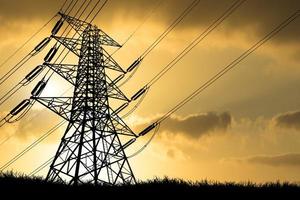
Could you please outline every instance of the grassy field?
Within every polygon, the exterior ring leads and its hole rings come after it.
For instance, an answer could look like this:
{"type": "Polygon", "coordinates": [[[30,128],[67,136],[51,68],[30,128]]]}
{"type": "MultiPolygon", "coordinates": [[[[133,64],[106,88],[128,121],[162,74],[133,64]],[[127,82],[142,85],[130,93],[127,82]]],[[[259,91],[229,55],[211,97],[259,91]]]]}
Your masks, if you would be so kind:
{"type": "Polygon", "coordinates": [[[167,195],[170,197],[177,197],[181,195],[185,196],[190,195],[196,197],[204,197],[208,196],[212,197],[219,196],[223,197],[228,196],[246,197],[255,196],[259,197],[263,196],[274,197],[296,197],[300,195],[300,185],[289,183],[282,183],[278,182],[274,183],[256,184],[248,182],[249,183],[234,183],[230,182],[224,183],[204,181],[194,182],[184,181],[179,179],[159,178],[142,182],[139,182],[135,185],[105,186],[97,186],[85,184],[78,186],[70,186],[63,183],[47,182],[40,177],[28,177],[24,175],[18,175],[11,173],[2,173],[0,176],[0,194],[21,195],[47,195],[47,197],[66,196],[73,196],[77,197],[82,195],[86,196],[93,195],[99,195],[126,196],[130,195],[134,198],[139,197],[155,197],[161,195],[167,195]]]}

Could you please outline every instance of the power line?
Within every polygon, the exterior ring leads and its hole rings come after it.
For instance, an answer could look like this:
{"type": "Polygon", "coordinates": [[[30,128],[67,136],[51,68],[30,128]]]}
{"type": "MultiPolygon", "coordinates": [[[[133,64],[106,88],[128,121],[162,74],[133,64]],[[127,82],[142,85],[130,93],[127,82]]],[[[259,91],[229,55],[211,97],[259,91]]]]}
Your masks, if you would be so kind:
{"type": "Polygon", "coordinates": [[[183,20],[200,2],[200,0],[194,0],[181,14],[179,17],[174,20],[171,24],[156,40],[144,51],[140,57],[141,57],[141,59],[145,58],[165,37],[183,20]]]}
{"type": "MultiPolygon", "coordinates": [[[[78,19],[80,19],[83,15],[87,9],[90,5],[92,1],[93,0],[89,0],[88,4],[85,7],[79,16],[78,19]]],[[[98,1],[94,6],[86,17],[85,20],[86,21],[92,13],[96,7],[97,7],[101,0],[98,0],[98,1]]],[[[76,17],[79,12],[83,7],[85,3],[85,0],[84,2],[80,7],[76,13],[74,17],[76,17]]],[[[68,51],[60,62],[59,64],[63,64],[62,63],[66,57],[67,57],[70,52],[71,51],[68,51]]],[[[55,61],[56,63],[58,60],[67,48],[64,48],[62,52],[60,53],[58,57],[55,61]]],[[[93,18],[97,15],[99,14],[99,13],[102,9],[106,3],[107,1],[100,7],[100,8],[96,15],[95,14],[93,18]]],[[[76,31],[71,38],[72,39],[74,39],[76,35],[76,31]]],[[[66,36],[71,32],[72,28],[71,26],[71,28],[67,34],[66,35],[66,36]]],[[[62,46],[61,42],[59,46],[59,47],[62,46]]],[[[53,71],[52,76],[54,73],[53,71]]],[[[64,34],[64,33],[65,32],[61,33],[64,34]]],[[[69,25],[68,26],[69,28],[69,25]]],[[[66,29],[65,30],[66,32],[66,29]]]]}
{"type": "MultiPolygon", "coordinates": [[[[140,153],[151,143],[159,129],[159,124],[154,131],[154,132],[151,137],[147,142],[147,143],[142,146],[142,148],[127,157],[129,159],[133,157],[134,157],[140,153]]],[[[54,158],[54,156],[52,157],[43,163],[35,169],[28,175],[30,176],[34,176],[42,170],[49,165],[50,165],[54,158]]]]}
{"type": "MultiPolygon", "coordinates": [[[[108,98],[99,104],[97,100],[105,96],[128,102],[128,98],[115,86],[113,82],[111,88],[115,87],[113,91],[106,90],[101,86],[111,83],[108,76],[105,72],[106,62],[111,62],[113,66],[112,69],[122,73],[124,72],[115,61],[111,59],[107,52],[103,49],[102,44],[116,47],[120,46],[115,41],[96,27],[84,21],[79,21],[83,25],[77,28],[81,34],[82,44],[80,49],[79,66],[77,70],[74,93],[73,97],[68,97],[68,103],[62,105],[54,99],[54,104],[44,104],[44,99],[37,99],[40,103],[52,110],[61,107],[60,111],[56,113],[69,121],[69,123],[51,166],[46,179],[49,180],[60,179],[64,174],[68,174],[70,178],[70,183],[76,185],[82,182],[81,177],[88,175],[94,176],[92,181],[96,184],[103,180],[99,175],[96,168],[104,168],[103,170],[107,171],[107,179],[109,184],[115,184],[119,175],[124,182],[135,181],[133,173],[131,171],[130,166],[123,150],[121,142],[118,135],[137,137],[122,120],[109,113],[112,109],[108,103],[108,98]],[[98,163],[100,155],[96,152],[98,145],[104,144],[103,151],[104,162],[98,163]],[[73,144],[76,144],[75,150],[78,149],[78,155],[74,157],[64,156],[65,153],[73,155],[74,151],[69,147],[73,144]],[[114,171],[111,167],[114,164],[119,165],[120,170],[117,176],[113,175],[114,171]],[[107,127],[103,126],[100,127],[97,125],[105,119],[108,120],[107,127]],[[86,105],[79,110],[82,114],[78,115],[76,105],[82,105],[86,105]],[[114,137],[107,129],[119,131],[114,137]],[[92,142],[89,147],[83,146],[88,140],[92,142]],[[98,132],[102,134],[108,134],[103,137],[98,137],[98,132]],[[92,161],[93,169],[86,163],[92,161]],[[87,148],[92,148],[88,151],[89,155],[85,153],[87,148]],[[92,94],[93,98],[89,98],[87,93],[92,94]],[[107,115],[103,115],[97,111],[107,113],[107,115]],[[71,114],[67,117],[65,116],[66,112],[71,114]],[[106,144],[107,139],[113,141],[106,144]],[[120,147],[123,152],[118,154],[120,147]],[[88,134],[81,134],[82,130],[88,134]],[[113,155],[109,149],[114,150],[113,155]],[[85,121],[89,121],[90,127],[85,121]],[[116,160],[117,160],[110,163],[111,159],[116,160]],[[87,63],[89,68],[85,69],[87,63]],[[82,168],[80,163],[84,163],[82,168]],[[81,141],[74,142],[79,139],[81,141]],[[74,160],[76,164],[72,164],[74,160]],[[81,172],[79,173],[79,167],[81,172]]],[[[75,19],[70,19],[74,24],[79,22],[75,19]]]]}
{"type": "MultiPolygon", "coordinates": [[[[24,86],[32,82],[32,80],[29,82],[25,84],[24,85],[24,80],[27,78],[25,78],[22,80],[15,86],[0,98],[0,106],[4,103],[12,96],[24,86]]],[[[77,15],[83,7],[86,1],[84,1],[77,11],[75,15],[76,17],[77,15]]],[[[80,16],[80,18],[90,4],[92,0],[90,0],[88,4],[87,4],[85,8],[82,12],[80,16]]],[[[69,13],[72,11],[78,2],[78,0],[77,0],[70,10],[69,13]]],[[[64,35],[67,30],[70,26],[69,23],[68,25],[63,32],[62,35],[64,35]]],[[[57,58],[55,62],[60,58],[63,53],[64,53],[65,49],[64,49],[57,58]]],[[[66,56],[61,60],[60,64],[62,63],[67,55],[66,53],[66,56]]],[[[72,1],[68,7],[67,10],[72,5],[73,1],[72,1]]],[[[71,29],[66,35],[66,36],[71,32],[72,28],[71,29]]],[[[74,34],[72,38],[73,39],[76,34],[74,34]]],[[[62,45],[60,44],[58,48],[62,45]]],[[[48,73],[50,69],[49,69],[47,73],[48,73]]],[[[51,74],[50,78],[52,76],[51,74]]],[[[7,78],[9,78],[8,76],[7,78]]],[[[56,43],[57,45],[57,42],[56,43]]]]}
{"type": "Polygon", "coordinates": [[[164,75],[173,67],[183,58],[193,49],[202,41],[214,30],[226,19],[238,8],[247,0],[237,0],[219,17],[209,26],[196,38],[181,52],[170,62],[156,75],[149,81],[147,85],[150,86],[154,84],[164,75]]]}
{"type": "Polygon", "coordinates": [[[158,1],[157,5],[155,5],[153,9],[151,9],[147,16],[145,18],[142,22],[142,23],[137,26],[136,28],[129,36],[124,42],[122,45],[123,47],[136,33],[146,22],[152,15],[155,11],[158,7],[159,9],[159,7],[163,1],[164,0],[159,0],[161,1],[158,1]]]}
{"type": "Polygon", "coordinates": [[[24,155],[41,142],[53,133],[65,123],[66,123],[66,121],[62,121],[53,127],[39,138],[26,148],[10,160],[2,166],[0,167],[0,171],[2,171],[4,170],[21,158],[24,155]]]}
{"type": "Polygon", "coordinates": [[[155,128],[154,132],[150,138],[140,149],[129,156],[128,157],[129,159],[134,157],[136,156],[145,150],[150,143],[151,143],[158,132],[160,127],[160,124],[158,124],[155,128]]]}
{"type": "Polygon", "coordinates": [[[20,82],[15,86],[11,89],[5,94],[0,98],[0,106],[4,103],[11,97],[22,87],[24,86],[20,84],[22,81],[20,82]]]}
{"type": "MultiPolygon", "coordinates": [[[[78,17],[79,20],[83,15],[92,2],[92,0],[89,0],[88,4],[85,7],[81,13],[78,17]]],[[[96,7],[98,5],[101,0],[98,0],[98,2],[96,4],[89,13],[86,17],[85,20],[87,20],[87,19],[91,14],[96,7]]],[[[86,1],[84,1],[84,2],[77,11],[74,16],[75,17],[77,17],[77,15],[83,7],[86,1]]],[[[56,63],[58,60],[67,48],[64,48],[63,50],[55,61],[56,63]]],[[[62,62],[70,52],[69,50],[66,55],[65,55],[63,59],[60,63],[61,64],[62,62]]],[[[72,30],[72,26],[71,28],[67,34],[66,33],[66,38],[71,32],[72,30]]],[[[62,34],[62,35],[66,32],[68,27],[70,27],[69,23],[68,26],[64,31],[62,34]]],[[[74,39],[76,35],[76,31],[71,38],[72,39],[74,39]]],[[[59,47],[63,45],[60,42],[59,47]]]]}
{"type": "MultiPolygon", "coordinates": [[[[254,52],[260,47],[275,36],[282,30],[295,20],[300,16],[300,10],[298,10],[276,27],[269,33],[264,37],[252,46],[242,54],[225,67],[219,72],[207,81],[188,96],[181,101],[174,107],[164,115],[151,126],[155,127],[159,127],[161,123],[168,119],[170,116],[189,102],[214,83],[231,70],[235,67],[241,62],[254,52]]],[[[130,156],[130,158],[131,158],[137,155],[143,151],[151,142],[157,133],[157,128],[151,137],[143,147],[130,156]]]]}
{"type": "MultiPolygon", "coordinates": [[[[83,15],[87,9],[90,5],[92,1],[93,0],[89,0],[88,4],[85,7],[79,16],[78,19],[80,19],[83,15]]],[[[85,19],[86,21],[90,15],[97,6],[101,0],[98,0],[98,1],[94,7],[92,9],[85,19]]],[[[84,1],[84,2],[79,8],[75,14],[74,17],[78,16],[77,15],[83,7],[86,1],[84,1]]],[[[68,55],[70,53],[70,49],[64,56],[60,62],[59,64],[63,64],[62,63],[68,55]]],[[[59,55],[55,61],[56,62],[57,62],[59,58],[60,58],[67,48],[64,48],[62,52],[59,55]]],[[[66,33],[66,37],[71,33],[72,29],[72,26],[71,28],[67,34],[66,33]]],[[[76,31],[71,38],[72,39],[74,39],[76,35],[76,31]]],[[[62,34],[63,35],[67,29],[69,26],[70,28],[70,24],[68,24],[67,28],[65,30],[62,34]]],[[[50,76],[50,77],[54,75],[55,72],[51,72],[53,73],[50,76]]],[[[62,45],[60,42],[58,49],[61,45],[62,47],[62,45]]],[[[102,6],[100,10],[101,10],[103,6],[102,6]]],[[[98,11],[97,15],[99,13],[98,11]]]]}
{"type": "MultiPolygon", "coordinates": [[[[181,101],[174,107],[159,119],[156,123],[156,129],[148,142],[139,150],[127,158],[131,158],[137,155],[145,149],[150,143],[153,139],[157,133],[159,127],[161,123],[168,119],[171,115],[181,108],[206,89],[235,67],[241,62],[263,45],[296,19],[300,14],[299,10],[296,12],[283,22],[268,34],[252,46],[246,51],[220,71],[214,76],[199,87],[188,96],[181,101]]],[[[172,64],[166,68],[157,76],[149,82],[149,87],[155,83],[161,77],[173,66],[180,60],[190,51],[212,31],[218,25],[234,11],[238,7],[245,1],[240,1],[235,2],[234,6],[229,9],[229,12],[222,18],[218,21],[215,22],[216,26],[211,26],[214,28],[208,30],[200,37],[189,45],[189,48],[183,51],[183,53],[179,55],[178,59],[175,59],[171,62],[172,64]]],[[[66,122],[62,121],[45,134],[8,162],[0,168],[1,172],[19,159],[25,154],[46,138],[66,122]]],[[[37,173],[46,166],[47,166],[52,159],[50,159],[32,172],[37,173]]],[[[102,9],[106,2],[99,8],[102,9]]],[[[97,5],[92,9],[91,14],[97,5]]],[[[97,16],[97,12],[93,18],[93,19],[97,16]]],[[[52,72],[51,76],[54,74],[52,72]]],[[[109,180],[109,174],[108,177],[109,180]]]]}
{"type": "Polygon", "coordinates": [[[170,115],[177,111],[179,109],[186,104],[211,85],[218,80],[228,72],[238,65],[241,62],[255,51],[264,44],[276,35],[283,29],[300,16],[300,11],[297,11],[272,30],[271,32],[252,46],[246,51],[237,58],[234,60],[214,76],[198,88],[192,93],[173,108],[162,117],[158,122],[159,123],[163,122],[165,120],[170,117],[170,115]]]}
{"type": "MultiPolygon", "coordinates": [[[[210,25],[197,37],[181,52],[172,60],[158,73],[146,84],[147,90],[153,85],[163,76],[170,70],[182,59],[194,48],[202,41],[226,19],[239,7],[247,0],[237,0],[219,17],[210,25]]],[[[144,95],[143,97],[137,105],[140,105],[145,97],[144,95]]],[[[138,109],[136,105],[133,110],[130,114],[136,109],[138,109]]],[[[122,83],[119,85],[122,86],[127,79],[122,83]]],[[[124,115],[127,116],[127,115],[128,114],[124,115]]]]}
{"type": "Polygon", "coordinates": [[[90,21],[89,23],[92,23],[97,16],[107,3],[108,1],[109,0],[105,0],[105,1],[101,6],[94,16],[90,21]]]}
{"type": "MultiPolygon", "coordinates": [[[[31,52],[24,57],[14,66],[6,73],[1,77],[0,78],[0,85],[2,84],[8,79],[17,71],[22,67],[24,66],[24,64],[28,62],[35,54],[35,50],[32,50],[31,52]]],[[[24,46],[31,40],[32,40],[34,36],[38,34],[44,27],[42,27],[42,28],[38,30],[39,31],[35,33],[31,39],[26,42],[24,46]]],[[[72,7],[69,12],[70,13],[74,8],[78,1],[79,0],[76,0],[75,4],[72,7]]],[[[55,15],[50,21],[43,26],[45,26],[51,22],[52,20],[56,15],[55,15]]],[[[70,5],[73,3],[73,0],[72,1],[70,5]]]]}
{"type": "MultiPolygon", "coordinates": [[[[4,144],[14,136],[16,135],[14,134],[13,134],[9,136],[4,139],[0,142],[0,147],[4,144]]],[[[37,117],[41,114],[44,113],[42,112],[48,109],[44,108],[43,110],[30,118],[28,121],[32,121],[33,119],[37,117]]],[[[67,93],[68,92],[73,88],[71,87],[70,87],[58,96],[60,96],[60,97],[67,93]]]]}
{"type": "Polygon", "coordinates": [[[115,54],[127,44],[132,38],[141,28],[152,15],[155,11],[161,4],[163,1],[164,0],[159,0],[157,4],[158,5],[155,5],[153,9],[151,9],[147,16],[144,19],[136,28],[125,40],[122,44],[121,47],[122,45],[122,47],[115,50],[111,55],[112,57],[115,54]]]}
{"type": "Polygon", "coordinates": [[[191,3],[169,26],[151,45],[144,51],[141,55],[129,68],[134,65],[135,65],[135,67],[134,71],[132,71],[130,76],[126,78],[123,82],[118,85],[120,87],[122,86],[130,80],[134,75],[137,71],[137,70],[140,65],[140,64],[145,57],[156,48],[165,37],[181,22],[182,22],[185,17],[200,3],[200,0],[195,0],[191,2],[191,3]]]}
{"type": "MultiPolygon", "coordinates": [[[[70,53],[70,49],[69,51],[66,47],[64,47],[64,48],[58,56],[54,62],[57,62],[62,55],[65,51],[66,49],[68,51],[62,59],[59,64],[61,64],[69,53],[70,53]]],[[[66,28],[64,30],[61,35],[63,36],[66,32],[65,39],[61,42],[64,42],[69,34],[71,33],[72,29],[71,25],[69,23],[66,28]],[[70,29],[67,33],[68,28],[70,28],[70,29]]],[[[81,18],[87,9],[90,5],[92,1],[93,0],[89,0],[87,4],[82,11],[78,17],[78,18],[81,18]]],[[[77,17],[77,16],[85,4],[86,2],[85,0],[77,10],[74,16],[75,17],[77,17]]],[[[76,31],[72,36],[71,39],[74,39],[76,35],[76,31]]],[[[60,43],[58,47],[59,48],[63,45],[60,43]]],[[[56,44],[58,43],[57,41],[56,44]]]]}
{"type": "Polygon", "coordinates": [[[101,1],[102,0],[98,0],[94,6],[86,17],[84,21],[86,21],[90,16],[98,5],[101,1]]]}
{"type": "Polygon", "coordinates": [[[28,176],[34,176],[47,166],[50,165],[54,158],[54,156],[52,157],[43,163],[38,167],[31,172],[28,176]]]}
{"type": "MultiPolygon", "coordinates": [[[[89,0],[87,4],[79,16],[78,19],[82,18],[81,17],[85,12],[89,6],[91,4],[92,0],[89,0]]],[[[77,10],[74,16],[75,17],[77,17],[77,15],[83,7],[85,5],[86,1],[85,0],[77,10]]],[[[70,26],[71,28],[66,35],[66,37],[71,33],[72,29],[72,28],[69,23],[63,32],[62,35],[63,36],[66,31],[70,26]]],[[[67,55],[70,53],[70,49],[64,56],[60,62],[59,64],[63,64],[61,63],[66,59],[67,55]]],[[[63,50],[56,59],[55,62],[59,61],[58,60],[62,55],[66,49],[65,47],[63,50]]],[[[86,18],[87,19],[90,14],[91,14],[93,10],[101,0],[99,0],[95,6],[94,6],[92,10],[86,18]]],[[[78,0],[77,0],[73,6],[69,13],[72,11],[76,4],[77,4],[78,0]]],[[[55,74],[54,70],[49,77],[48,80],[55,74]]],[[[76,31],[71,38],[72,39],[74,39],[76,35],[76,31]]],[[[62,46],[61,42],[58,47],[62,46]]],[[[50,68],[47,73],[52,70],[50,68]]],[[[58,43],[57,41],[56,44],[58,43]]]]}
{"type": "MultiPolygon", "coordinates": [[[[33,176],[40,172],[42,170],[47,166],[51,164],[52,163],[54,158],[56,157],[54,156],[52,156],[52,157],[43,163],[35,169],[29,174],[29,176],[33,176]]],[[[71,148],[75,146],[75,144],[74,144],[70,146],[71,148]]]]}
{"type": "Polygon", "coordinates": [[[140,105],[143,101],[147,94],[149,90],[149,88],[146,88],[146,92],[141,96],[139,100],[132,109],[129,110],[126,114],[122,115],[122,118],[125,118],[132,114],[140,105]]]}
{"type": "Polygon", "coordinates": [[[0,67],[2,67],[4,65],[10,60],[22,49],[37,35],[57,16],[57,14],[56,14],[49,20],[39,29],[31,36],[16,50],[3,62],[1,63],[0,67]]]}
{"type": "MultiPolygon", "coordinates": [[[[19,159],[25,154],[33,148],[42,141],[49,136],[57,129],[65,123],[65,121],[63,121],[51,129],[41,137],[33,143],[20,153],[17,155],[12,159],[0,168],[0,171],[2,171],[8,167],[19,159]]],[[[83,12],[82,12],[80,16],[85,12],[86,7],[83,12]]],[[[102,9],[104,5],[102,5],[102,7],[98,10],[101,10],[102,9]]],[[[55,73],[53,72],[48,79],[55,73]]],[[[5,142],[9,139],[11,138],[9,137],[8,139],[4,141],[5,142]]],[[[100,13],[98,11],[97,14],[95,16],[100,13]]],[[[65,56],[62,61],[64,60],[66,56],[65,56]]],[[[93,10],[96,6],[92,9],[93,10]]],[[[79,11],[81,9],[80,7],[79,11]]],[[[90,14],[92,12],[91,10],[90,14]]],[[[69,50],[68,54],[70,52],[69,50]]],[[[3,143],[3,142],[1,143],[2,145],[3,143]]],[[[74,34],[73,37],[75,36],[74,34]]],[[[48,71],[47,74],[49,71],[48,69],[48,71]]]]}
{"type": "Polygon", "coordinates": [[[131,71],[129,76],[123,81],[118,85],[118,87],[122,87],[124,85],[135,75],[138,70],[139,67],[137,67],[132,71],[131,71]]]}
{"type": "Polygon", "coordinates": [[[63,11],[64,7],[68,1],[69,0],[65,0],[65,1],[62,6],[61,5],[60,11],[63,11]]]}
{"type": "Polygon", "coordinates": [[[67,8],[66,7],[65,13],[71,14],[71,12],[72,12],[74,8],[77,4],[79,1],[80,0],[76,0],[75,3],[74,2],[74,0],[72,0],[67,8]],[[74,3],[74,5],[72,4],[74,3]]]}
{"type": "MultiPolygon", "coordinates": [[[[28,111],[29,113],[29,110],[33,105],[35,102],[35,100],[34,99],[31,103],[31,105],[28,110],[27,108],[26,110],[27,111],[15,120],[18,120],[25,116],[28,111]]],[[[6,115],[0,122],[0,127],[4,125],[6,122],[12,123],[16,121],[9,122],[6,118],[8,117],[6,115]]],[[[76,13],[75,16],[77,16],[77,15],[83,7],[85,3],[85,1],[80,7],[76,13]]],[[[46,82],[48,82],[50,78],[54,75],[55,72],[53,71],[51,75],[47,78],[46,82]]],[[[82,16],[82,15],[91,2],[91,0],[90,1],[82,12],[80,16],[82,16]]],[[[69,13],[73,10],[75,6],[78,2],[78,0],[77,0],[69,12],[69,13]]],[[[70,51],[67,52],[67,53],[61,61],[60,64],[63,62],[70,51]]],[[[68,23],[68,25],[63,32],[62,35],[64,35],[64,34],[67,30],[70,25],[68,23]]],[[[55,62],[57,61],[64,51],[66,49],[64,49],[58,57],[55,62]]],[[[8,97],[12,96],[20,87],[19,87],[11,94],[8,97]]],[[[50,68],[46,73],[46,74],[43,79],[45,78],[47,74],[52,70],[50,68]]],[[[5,141],[1,143],[1,145],[7,141],[7,138],[5,141]]],[[[77,33],[75,33],[72,38],[74,38],[76,34],[77,33]]],[[[67,35],[68,35],[72,29],[66,34],[67,35]]],[[[7,98],[3,101],[5,101],[9,98],[7,98]]],[[[56,42],[55,47],[57,44],[56,42]]],[[[17,87],[16,85],[15,88],[17,87]]],[[[14,88],[11,90],[12,91],[14,88]]]]}
{"type": "MultiPolygon", "coordinates": [[[[49,20],[39,29],[31,36],[18,48],[0,64],[0,68],[4,65],[11,59],[22,49],[37,35],[58,15],[56,13],[50,20],[49,20]]],[[[68,0],[65,0],[65,1],[61,7],[60,10],[62,11],[68,0]]],[[[72,0],[73,3],[74,0],[72,0]]]]}
{"type": "MultiPolygon", "coordinates": [[[[79,17],[80,18],[84,13],[92,1],[93,0],[90,0],[81,13],[79,17]]],[[[19,86],[16,90],[5,99],[3,100],[5,101],[10,97],[21,88],[19,86]]],[[[83,7],[85,3],[85,1],[79,8],[76,13],[75,16],[76,17],[77,15],[83,7]]],[[[57,62],[66,49],[65,47],[63,50],[57,58],[55,62],[57,62]]],[[[66,57],[70,52],[69,50],[62,59],[59,64],[60,64],[64,61],[66,57]]],[[[88,16],[85,18],[87,19],[100,1],[98,1],[98,2],[93,8],[90,12],[88,16]]],[[[47,81],[53,76],[55,72],[53,71],[49,77],[48,76],[47,81]]],[[[70,13],[73,9],[77,3],[79,1],[77,0],[69,12],[70,13]]],[[[68,23],[68,25],[63,32],[62,35],[64,35],[64,34],[67,30],[70,25],[68,23]]],[[[5,121],[5,117],[1,122],[1,126],[5,124],[6,122],[6,120],[3,124],[2,122],[4,119],[5,121]]],[[[72,40],[75,37],[76,33],[76,31],[72,37],[72,40]]],[[[46,74],[48,74],[51,70],[52,69],[49,69],[46,74]]],[[[66,34],[67,36],[71,31],[72,29],[66,34]]],[[[14,88],[7,92],[10,93],[14,88]]],[[[5,141],[0,144],[2,144],[8,140],[5,140],[5,141]]],[[[103,4],[102,7],[101,6],[100,11],[103,7],[103,4]]],[[[58,48],[62,45],[61,43],[58,48]]],[[[4,102],[0,103],[0,105],[4,102]]],[[[96,13],[99,14],[99,12],[96,13]]],[[[54,44],[57,45],[57,44],[58,43],[54,44]]],[[[16,85],[15,88],[17,87],[16,85]]],[[[24,116],[23,114],[22,117],[24,116]]],[[[2,98],[1,99],[2,101],[2,98]]]]}

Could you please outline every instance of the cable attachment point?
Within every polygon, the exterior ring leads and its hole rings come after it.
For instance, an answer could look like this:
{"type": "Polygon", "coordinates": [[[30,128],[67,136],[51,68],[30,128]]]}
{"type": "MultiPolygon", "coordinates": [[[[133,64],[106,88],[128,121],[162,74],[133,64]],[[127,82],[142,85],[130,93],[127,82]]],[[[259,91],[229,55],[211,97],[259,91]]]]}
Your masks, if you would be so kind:
{"type": "Polygon", "coordinates": [[[134,138],[130,140],[122,146],[115,152],[118,153],[125,149],[135,142],[136,140],[136,138],[134,138]]]}
{"type": "Polygon", "coordinates": [[[129,102],[125,103],[118,108],[116,109],[114,113],[117,114],[119,113],[127,107],[128,107],[129,103],[127,103],[129,102]]]}
{"type": "Polygon", "coordinates": [[[58,50],[59,46],[58,48],[55,44],[49,51],[47,55],[45,56],[44,61],[46,63],[52,62],[51,61],[56,54],[58,50]]]}
{"type": "Polygon", "coordinates": [[[20,103],[13,109],[11,110],[9,114],[7,114],[5,118],[2,119],[0,123],[0,127],[4,125],[6,123],[13,123],[18,121],[26,115],[29,111],[33,105],[34,104],[34,100],[30,99],[25,99],[20,103]]]}
{"type": "Polygon", "coordinates": [[[143,136],[150,132],[152,130],[160,124],[157,122],[156,122],[146,128],[138,134],[138,137],[143,136]]]}
{"type": "Polygon", "coordinates": [[[21,83],[23,86],[26,85],[31,82],[45,69],[45,65],[39,65],[33,69],[30,73],[28,73],[22,81],[21,83]]]}
{"type": "Polygon", "coordinates": [[[34,49],[31,54],[33,56],[40,52],[48,45],[52,38],[50,37],[48,37],[46,38],[39,43],[34,49]]]}
{"type": "Polygon", "coordinates": [[[147,85],[145,86],[141,89],[135,94],[132,96],[130,101],[135,101],[136,100],[146,92],[149,88],[147,85]]]}
{"type": "Polygon", "coordinates": [[[127,68],[126,73],[128,73],[135,69],[138,65],[139,66],[143,59],[140,57],[135,61],[127,68]]]}
{"type": "Polygon", "coordinates": [[[40,96],[40,95],[46,86],[47,82],[48,81],[45,81],[44,79],[38,82],[38,83],[34,88],[31,93],[33,99],[34,98],[40,96]]]}
{"type": "Polygon", "coordinates": [[[63,25],[64,23],[64,19],[62,18],[58,21],[57,22],[51,32],[52,36],[55,36],[59,31],[63,25]]]}

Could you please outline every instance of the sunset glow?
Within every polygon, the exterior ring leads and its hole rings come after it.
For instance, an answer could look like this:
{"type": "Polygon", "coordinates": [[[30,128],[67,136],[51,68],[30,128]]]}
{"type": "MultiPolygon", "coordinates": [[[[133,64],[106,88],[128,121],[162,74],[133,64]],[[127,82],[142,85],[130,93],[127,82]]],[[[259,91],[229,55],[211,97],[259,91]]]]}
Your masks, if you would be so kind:
{"type": "MultiPolygon", "coordinates": [[[[190,180],[245,181],[263,182],[280,180],[284,181],[299,182],[300,176],[300,16],[284,29],[244,60],[234,69],[221,78],[162,123],[155,138],[144,151],[129,160],[137,179],[142,180],[165,176],[190,180]]],[[[136,110],[124,120],[137,133],[145,128],[172,108],[272,30],[293,13],[300,9],[300,0],[251,0],[244,3],[150,88],[144,100],[136,110]]],[[[128,67],[148,48],[191,1],[174,0],[150,0],[110,0],[99,14],[93,23],[121,44],[133,33],[132,37],[113,57],[124,70],[128,67]]],[[[214,21],[220,15],[233,4],[234,0],[201,0],[195,9],[179,23],[176,27],[143,61],[133,78],[121,87],[129,98],[146,84],[214,21]]],[[[0,64],[8,57],[57,12],[63,1],[59,0],[0,0],[0,64]]],[[[31,111],[21,121],[11,124],[6,124],[0,128],[0,166],[3,165],[46,132],[61,121],[60,117],[36,103],[31,111]]],[[[66,127],[66,124],[6,169],[29,174],[54,155],[66,127]]],[[[43,39],[49,36],[52,28],[60,17],[56,17],[42,31],[8,62],[0,68],[0,76],[4,74],[43,39]]],[[[36,66],[43,63],[43,59],[49,50],[49,46],[0,86],[1,96],[17,83],[36,66]]],[[[22,89],[0,107],[1,119],[22,100],[30,97],[30,93],[40,78],[22,89]]],[[[47,96],[65,94],[71,96],[73,91],[70,84],[57,75],[53,76],[43,95],[47,96]]],[[[130,155],[145,145],[151,133],[126,149],[126,154],[130,155]]],[[[44,176],[48,173],[48,165],[36,175],[44,176]]],[[[114,52],[114,48],[108,47],[107,52],[114,52]]],[[[76,62],[75,58],[70,58],[68,62],[76,62]]]]}

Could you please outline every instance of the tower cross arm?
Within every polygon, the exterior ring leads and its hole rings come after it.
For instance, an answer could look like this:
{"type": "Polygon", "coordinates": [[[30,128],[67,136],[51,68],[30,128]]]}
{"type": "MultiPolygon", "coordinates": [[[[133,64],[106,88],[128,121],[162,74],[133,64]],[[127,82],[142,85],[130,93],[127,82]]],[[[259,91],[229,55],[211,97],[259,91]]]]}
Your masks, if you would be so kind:
{"type": "Polygon", "coordinates": [[[70,121],[70,117],[72,102],[72,97],[30,97],[33,99],[40,103],[40,104],[44,106],[58,115],[68,121],[70,121]]]}

